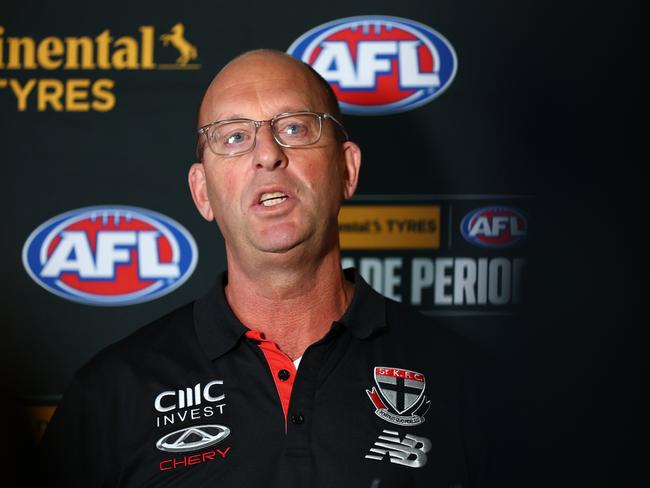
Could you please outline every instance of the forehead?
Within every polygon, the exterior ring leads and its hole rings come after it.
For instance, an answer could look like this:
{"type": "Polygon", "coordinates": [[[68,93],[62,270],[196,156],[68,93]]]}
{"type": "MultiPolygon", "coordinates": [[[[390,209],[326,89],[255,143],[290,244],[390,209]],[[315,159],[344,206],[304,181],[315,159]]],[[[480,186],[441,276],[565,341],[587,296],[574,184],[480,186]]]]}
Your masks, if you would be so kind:
{"type": "Polygon", "coordinates": [[[304,66],[297,61],[275,56],[265,59],[259,56],[252,56],[231,63],[215,77],[207,91],[202,104],[199,123],[203,125],[219,120],[235,117],[244,117],[259,120],[268,119],[280,112],[300,110],[327,111],[327,105],[324,90],[304,66]]]}

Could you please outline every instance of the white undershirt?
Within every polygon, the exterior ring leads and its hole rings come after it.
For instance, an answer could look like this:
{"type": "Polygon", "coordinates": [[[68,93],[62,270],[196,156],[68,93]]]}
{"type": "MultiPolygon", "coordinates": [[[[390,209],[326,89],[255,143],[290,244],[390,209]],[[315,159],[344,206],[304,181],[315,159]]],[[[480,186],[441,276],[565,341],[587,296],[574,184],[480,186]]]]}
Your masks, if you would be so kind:
{"type": "Polygon", "coordinates": [[[297,371],[299,366],[302,356],[293,361],[294,365],[296,369],[297,371]]]}

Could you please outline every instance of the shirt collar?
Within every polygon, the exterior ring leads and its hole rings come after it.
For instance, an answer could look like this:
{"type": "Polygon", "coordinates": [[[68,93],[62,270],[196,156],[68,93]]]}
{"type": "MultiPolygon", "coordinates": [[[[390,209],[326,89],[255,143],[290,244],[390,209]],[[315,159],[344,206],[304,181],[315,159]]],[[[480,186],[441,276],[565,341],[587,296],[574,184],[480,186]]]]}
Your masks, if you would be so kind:
{"type": "Polygon", "coordinates": [[[374,290],[361,276],[355,268],[349,268],[344,270],[345,278],[355,284],[354,294],[349,307],[338,322],[347,327],[354,336],[360,339],[365,339],[386,326],[385,297],[374,290]]]}
{"type": "MultiPolygon", "coordinates": [[[[227,283],[227,272],[223,272],[219,278],[207,294],[195,301],[194,308],[194,324],[199,342],[210,359],[214,360],[231,350],[248,330],[237,318],[232,311],[225,297],[224,288],[227,283]]],[[[341,318],[337,321],[348,329],[352,335],[360,339],[365,339],[369,337],[375,332],[386,326],[385,305],[385,298],[370,287],[354,268],[343,270],[347,279],[355,284],[354,295],[348,308],[341,318]]]]}

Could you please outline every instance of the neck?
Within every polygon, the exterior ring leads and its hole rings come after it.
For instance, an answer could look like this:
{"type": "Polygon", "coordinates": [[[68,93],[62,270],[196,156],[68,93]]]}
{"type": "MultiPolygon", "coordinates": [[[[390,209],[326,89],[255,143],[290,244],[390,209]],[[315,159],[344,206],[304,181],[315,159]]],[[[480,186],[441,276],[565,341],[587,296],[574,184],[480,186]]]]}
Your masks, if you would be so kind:
{"type": "Polygon", "coordinates": [[[353,292],[353,284],[346,281],[341,268],[340,256],[337,250],[311,266],[302,265],[294,267],[289,266],[246,269],[238,266],[236,261],[228,261],[228,283],[225,289],[226,298],[233,312],[246,327],[260,331],[265,338],[276,343],[280,349],[292,359],[300,358],[307,347],[322,338],[329,330],[333,321],[338,320],[344,313],[351,300],[353,292]]]}

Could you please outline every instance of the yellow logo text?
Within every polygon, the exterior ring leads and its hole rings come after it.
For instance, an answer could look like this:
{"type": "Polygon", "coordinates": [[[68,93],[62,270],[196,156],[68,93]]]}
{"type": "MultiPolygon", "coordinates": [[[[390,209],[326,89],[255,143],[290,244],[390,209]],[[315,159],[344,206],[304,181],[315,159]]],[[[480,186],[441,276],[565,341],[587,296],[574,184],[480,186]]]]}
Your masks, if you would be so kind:
{"type": "Polygon", "coordinates": [[[185,38],[185,25],[177,22],[169,32],[156,37],[155,27],[148,25],[139,26],[137,35],[131,36],[127,35],[115,37],[108,28],[95,36],[67,37],[50,36],[39,39],[27,36],[7,36],[5,27],[0,26],[0,89],[12,93],[15,98],[17,111],[25,111],[29,109],[74,112],[96,111],[103,112],[112,110],[116,106],[115,82],[110,76],[111,71],[199,69],[201,65],[190,63],[198,58],[197,48],[185,38]],[[101,79],[73,77],[64,79],[53,77],[21,77],[21,73],[39,71],[94,71],[107,72],[101,79]],[[162,43],[162,52],[174,48],[179,54],[174,63],[155,63],[156,43],[162,43]]]}
{"type": "Polygon", "coordinates": [[[440,245],[440,205],[416,205],[412,206],[386,205],[346,205],[341,208],[338,220],[341,249],[345,250],[364,249],[438,249],[440,245]]]}

